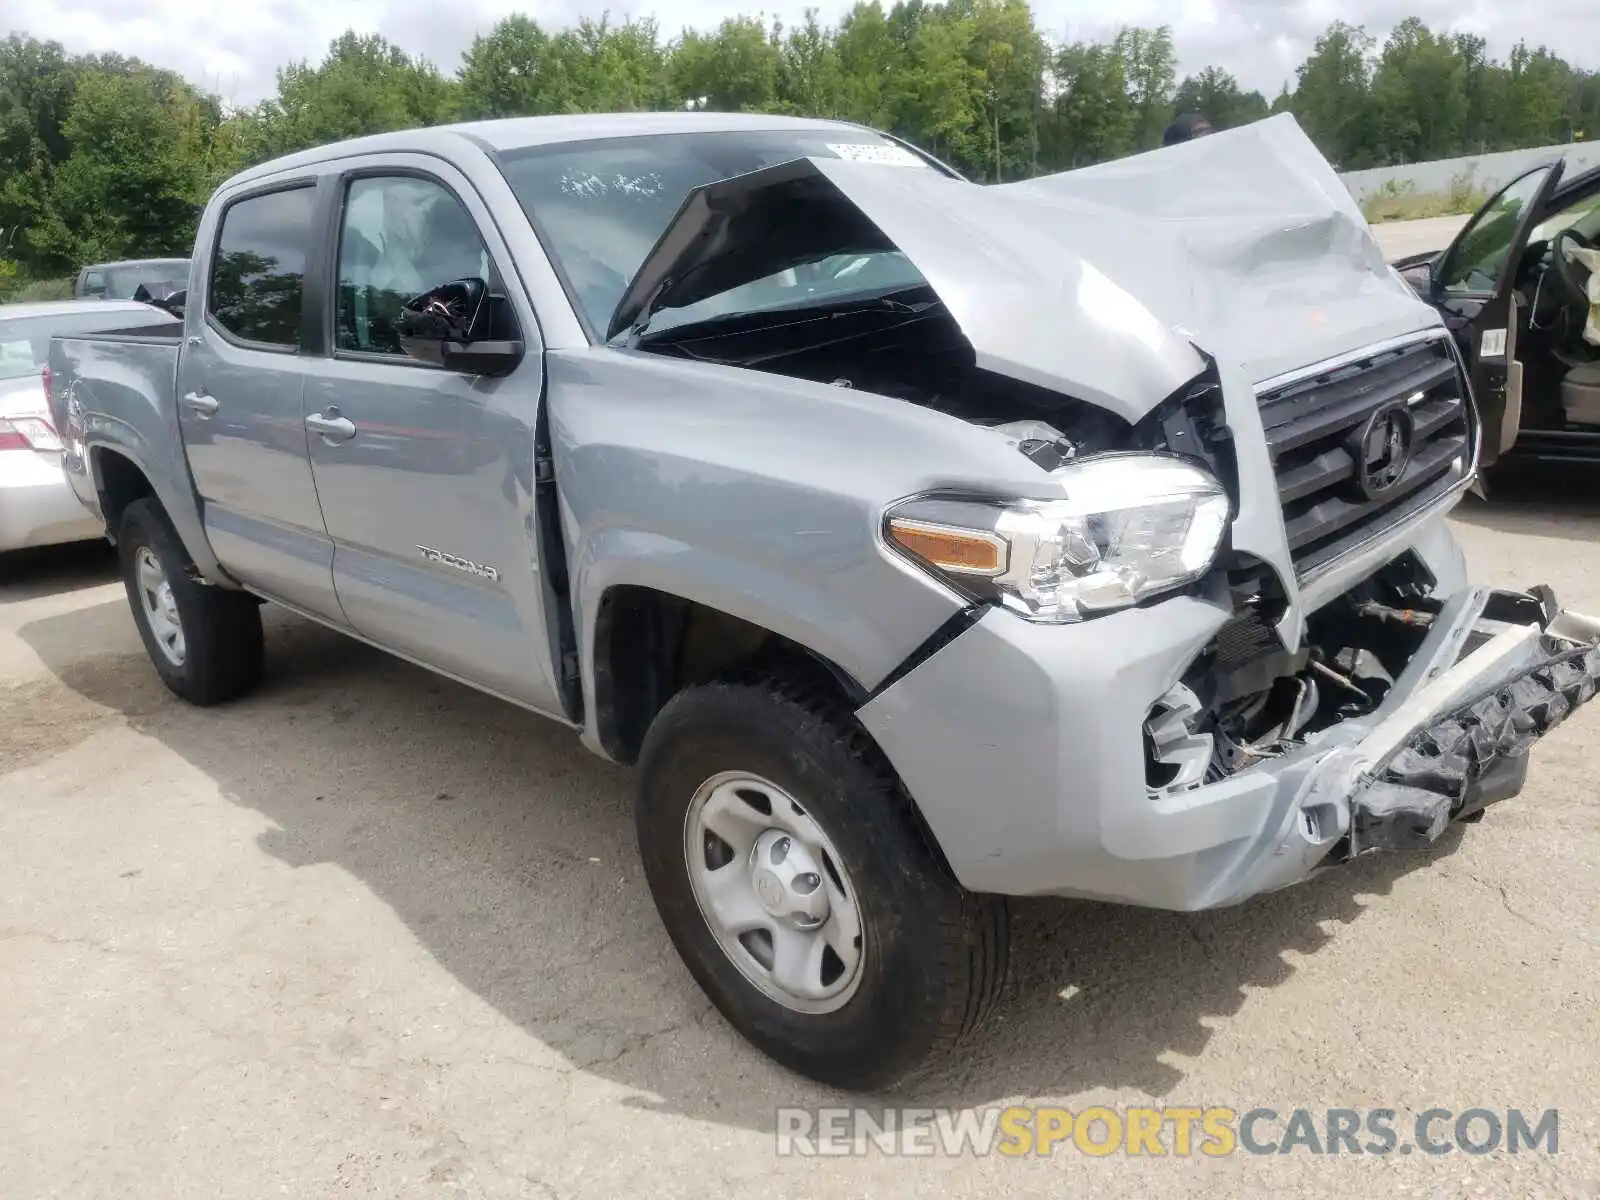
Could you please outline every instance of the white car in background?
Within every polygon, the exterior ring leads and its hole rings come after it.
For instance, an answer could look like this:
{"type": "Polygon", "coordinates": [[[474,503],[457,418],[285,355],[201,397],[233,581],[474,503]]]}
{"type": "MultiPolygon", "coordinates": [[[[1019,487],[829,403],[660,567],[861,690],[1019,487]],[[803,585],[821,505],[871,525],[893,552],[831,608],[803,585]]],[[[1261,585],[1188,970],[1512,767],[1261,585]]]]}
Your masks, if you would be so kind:
{"type": "Polygon", "coordinates": [[[167,324],[175,320],[171,313],[144,303],[97,299],[0,305],[0,552],[88,540],[104,536],[104,526],[89,515],[74,495],[60,468],[62,442],[51,422],[44,377],[51,337],[167,324]]]}

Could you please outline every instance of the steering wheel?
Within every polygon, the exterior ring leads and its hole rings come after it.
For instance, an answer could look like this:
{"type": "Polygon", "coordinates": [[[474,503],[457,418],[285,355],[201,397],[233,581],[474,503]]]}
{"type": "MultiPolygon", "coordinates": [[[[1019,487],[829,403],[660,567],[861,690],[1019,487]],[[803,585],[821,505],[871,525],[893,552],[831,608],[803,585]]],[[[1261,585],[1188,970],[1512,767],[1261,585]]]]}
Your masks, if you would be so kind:
{"type": "Polygon", "coordinates": [[[1569,242],[1581,248],[1592,250],[1596,248],[1593,240],[1570,227],[1559,232],[1551,241],[1552,263],[1553,271],[1569,302],[1588,308],[1590,301],[1587,288],[1591,272],[1585,265],[1568,258],[1564,245],[1569,242]]]}

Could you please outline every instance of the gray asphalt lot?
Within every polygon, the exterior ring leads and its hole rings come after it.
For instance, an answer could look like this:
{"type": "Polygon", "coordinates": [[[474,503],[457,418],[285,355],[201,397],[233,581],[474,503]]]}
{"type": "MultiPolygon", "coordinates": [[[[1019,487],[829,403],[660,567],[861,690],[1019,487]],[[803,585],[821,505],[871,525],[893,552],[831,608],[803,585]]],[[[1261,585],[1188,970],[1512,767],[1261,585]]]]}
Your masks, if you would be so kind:
{"type": "MultiPolygon", "coordinates": [[[[634,857],[628,773],[596,761],[565,731],[281,612],[269,609],[269,680],[257,695],[224,709],[197,711],[167,695],[143,655],[108,553],[94,547],[0,562],[0,1195],[7,1197],[532,1197],[881,1196],[1593,1195],[1600,1191],[1600,1124],[1590,1103],[1600,1071],[1600,864],[1593,747],[1600,706],[1585,710],[1538,747],[1526,793],[1419,857],[1372,857],[1232,911],[1183,916],[1060,901],[1016,906],[1013,985],[996,1021],[948,1069],[881,1103],[974,1107],[1009,1103],[1272,1107],[1561,1109],[1559,1153],[1389,1157],[1238,1154],[1224,1159],[1045,1157],[777,1158],[774,1110],[843,1101],[770,1065],[711,1013],[661,932],[634,857]]],[[[1600,613],[1600,505],[1580,502],[1582,479],[1529,479],[1459,509],[1457,526],[1479,575],[1512,585],[1548,581],[1567,605],[1600,613]]]]}

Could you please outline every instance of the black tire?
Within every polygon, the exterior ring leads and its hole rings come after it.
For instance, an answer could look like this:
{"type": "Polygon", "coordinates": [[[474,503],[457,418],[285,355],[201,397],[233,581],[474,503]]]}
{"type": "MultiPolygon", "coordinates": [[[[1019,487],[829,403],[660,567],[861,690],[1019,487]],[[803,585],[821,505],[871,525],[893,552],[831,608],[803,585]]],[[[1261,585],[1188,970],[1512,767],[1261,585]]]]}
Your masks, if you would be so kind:
{"type": "Polygon", "coordinates": [[[128,505],[122,516],[118,536],[118,549],[125,587],[136,625],[157,672],[171,692],[195,705],[208,706],[232,700],[252,690],[262,678],[264,657],[262,626],[258,602],[246,593],[203,584],[192,577],[193,562],[158,501],[143,498],[128,505]],[[184,641],[183,661],[175,664],[162,647],[147,615],[138,584],[137,564],[144,549],[152,553],[170,586],[184,641]]]}
{"type": "Polygon", "coordinates": [[[868,1091],[888,1087],[929,1066],[984,1022],[1004,986],[1007,962],[1007,916],[1003,899],[966,892],[939,861],[888,764],[857,725],[820,691],[780,682],[720,682],[688,688],[670,700],[649,729],[642,749],[635,819],[646,876],[662,922],[693,976],[724,1017],[751,1043],[785,1067],[832,1087],[868,1091]],[[857,897],[865,948],[857,987],[843,1007],[822,1014],[802,1013],[773,1000],[748,979],[718,942],[695,897],[685,853],[685,823],[692,797],[703,782],[723,771],[747,771],[786,790],[826,832],[857,897]]]}

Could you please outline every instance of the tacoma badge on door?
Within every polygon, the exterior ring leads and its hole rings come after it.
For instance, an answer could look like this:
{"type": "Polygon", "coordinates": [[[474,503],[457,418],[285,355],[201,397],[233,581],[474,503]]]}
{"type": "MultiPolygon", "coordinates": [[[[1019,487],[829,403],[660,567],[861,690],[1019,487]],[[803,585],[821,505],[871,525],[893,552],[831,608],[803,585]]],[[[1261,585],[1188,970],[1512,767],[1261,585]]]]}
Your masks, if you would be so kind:
{"type": "Polygon", "coordinates": [[[498,570],[492,566],[482,564],[418,544],[417,549],[425,559],[451,567],[460,571],[493,581],[498,581],[500,577],[498,570]]]}

